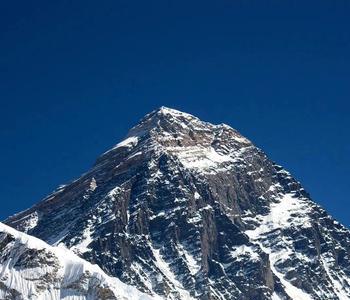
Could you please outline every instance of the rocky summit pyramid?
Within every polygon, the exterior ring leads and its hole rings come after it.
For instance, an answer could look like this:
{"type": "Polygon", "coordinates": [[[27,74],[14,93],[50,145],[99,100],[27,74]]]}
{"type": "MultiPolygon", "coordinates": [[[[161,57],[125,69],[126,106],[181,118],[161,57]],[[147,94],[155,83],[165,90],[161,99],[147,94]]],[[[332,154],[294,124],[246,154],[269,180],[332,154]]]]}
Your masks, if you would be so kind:
{"type": "Polygon", "coordinates": [[[63,245],[88,262],[96,264],[107,274],[135,287],[143,293],[166,299],[239,299],[243,300],[284,299],[350,299],[350,232],[311,200],[307,192],[287,171],[272,161],[259,149],[235,130],[225,124],[215,125],[202,121],[192,115],[163,107],[145,116],[128,134],[124,140],[98,158],[92,169],[70,184],[61,187],[33,207],[7,219],[5,223],[18,230],[34,236],[51,245],[63,245]]]}

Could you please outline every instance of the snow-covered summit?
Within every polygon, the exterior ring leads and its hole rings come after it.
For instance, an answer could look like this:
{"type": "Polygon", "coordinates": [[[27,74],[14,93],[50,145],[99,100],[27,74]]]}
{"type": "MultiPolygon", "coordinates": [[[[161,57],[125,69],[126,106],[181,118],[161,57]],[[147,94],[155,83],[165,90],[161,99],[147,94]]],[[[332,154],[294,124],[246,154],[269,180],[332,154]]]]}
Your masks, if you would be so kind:
{"type": "Polygon", "coordinates": [[[152,131],[156,131],[158,128],[158,132],[165,131],[171,131],[176,129],[180,123],[182,127],[192,126],[193,127],[197,125],[198,127],[202,127],[205,122],[202,121],[193,115],[169,108],[163,106],[153,111],[146,115],[140,120],[136,126],[135,126],[129,131],[128,136],[134,135],[141,136],[152,131]]]}
{"type": "Polygon", "coordinates": [[[163,106],[162,106],[157,109],[154,110],[142,118],[142,120],[148,119],[151,118],[158,118],[162,116],[168,117],[171,116],[175,118],[185,118],[190,120],[193,119],[199,120],[198,118],[188,113],[180,111],[179,110],[163,106]]]}
{"type": "Polygon", "coordinates": [[[106,152],[108,155],[118,153],[122,147],[124,151],[129,150],[130,157],[138,153],[155,152],[159,154],[165,153],[172,156],[182,162],[185,167],[205,172],[210,169],[214,169],[236,160],[243,148],[252,146],[251,142],[231,127],[225,124],[214,125],[210,123],[205,122],[194,116],[165,106],[153,111],[142,118],[138,124],[131,129],[125,139],[106,152]]]}
{"type": "Polygon", "coordinates": [[[198,119],[192,115],[175,109],[163,106],[160,107],[160,108],[154,111],[154,112],[158,114],[169,115],[169,114],[176,117],[183,117],[191,119],[195,118],[198,119]]]}
{"type": "Polygon", "coordinates": [[[167,135],[173,132],[179,132],[185,129],[193,128],[197,127],[198,128],[205,126],[212,125],[208,123],[206,123],[191,115],[180,111],[162,106],[158,109],[154,110],[143,117],[134,127],[130,129],[125,139],[118,143],[113,148],[106,152],[107,153],[111,151],[120,147],[136,146],[138,141],[144,141],[154,136],[167,135]]]}

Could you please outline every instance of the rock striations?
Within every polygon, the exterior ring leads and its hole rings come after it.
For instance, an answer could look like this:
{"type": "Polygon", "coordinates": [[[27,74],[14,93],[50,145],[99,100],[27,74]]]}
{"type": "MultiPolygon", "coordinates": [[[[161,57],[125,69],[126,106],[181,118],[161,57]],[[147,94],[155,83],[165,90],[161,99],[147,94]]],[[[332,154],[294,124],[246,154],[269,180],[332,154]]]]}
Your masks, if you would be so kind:
{"type": "MultiPolygon", "coordinates": [[[[146,294],[165,299],[199,299],[203,300],[226,299],[256,300],[275,299],[350,299],[350,232],[310,199],[309,195],[289,173],[269,159],[263,152],[235,130],[225,124],[213,125],[188,114],[163,107],[145,116],[128,134],[124,140],[98,158],[93,168],[78,179],[60,188],[33,207],[7,219],[5,223],[18,230],[34,236],[53,246],[65,247],[88,262],[96,264],[109,276],[114,277],[146,294]]],[[[6,283],[1,278],[0,291],[6,283]]],[[[51,263],[51,259],[44,259],[43,264],[51,263]]],[[[1,262],[6,261],[2,252],[1,262]]]]}

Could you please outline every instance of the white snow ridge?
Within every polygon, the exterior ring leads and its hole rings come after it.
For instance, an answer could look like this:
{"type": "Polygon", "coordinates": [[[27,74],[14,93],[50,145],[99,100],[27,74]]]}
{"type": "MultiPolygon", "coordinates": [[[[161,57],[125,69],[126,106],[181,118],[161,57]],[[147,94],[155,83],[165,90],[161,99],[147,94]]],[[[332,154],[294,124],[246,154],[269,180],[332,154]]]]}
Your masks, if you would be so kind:
{"type": "Polygon", "coordinates": [[[0,262],[0,299],[9,299],[18,300],[22,299],[39,300],[54,300],[58,299],[73,300],[130,299],[143,300],[159,299],[159,297],[152,297],[140,292],[135,288],[105,274],[97,265],[93,265],[80,258],[67,249],[62,247],[53,247],[38,239],[17,231],[1,223],[0,224],[0,249],[1,253],[0,262]]]}

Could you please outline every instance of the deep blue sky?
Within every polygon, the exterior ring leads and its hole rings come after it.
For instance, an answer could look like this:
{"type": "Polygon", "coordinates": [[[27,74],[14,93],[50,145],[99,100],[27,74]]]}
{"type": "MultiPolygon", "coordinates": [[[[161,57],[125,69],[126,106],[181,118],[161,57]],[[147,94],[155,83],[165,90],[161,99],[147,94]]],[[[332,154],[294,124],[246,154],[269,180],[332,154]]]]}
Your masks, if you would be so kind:
{"type": "Polygon", "coordinates": [[[73,179],[88,169],[97,156],[119,141],[144,114],[162,105],[184,110],[212,123],[227,123],[239,130],[258,145],[275,161],[284,166],[303,183],[314,199],[346,225],[350,225],[349,193],[350,145],[349,139],[350,85],[350,1],[344,1],[146,1],[15,1],[3,1],[0,5],[0,131],[1,200],[0,219],[24,209],[41,199],[58,185],[73,179]]]}

